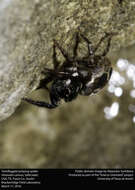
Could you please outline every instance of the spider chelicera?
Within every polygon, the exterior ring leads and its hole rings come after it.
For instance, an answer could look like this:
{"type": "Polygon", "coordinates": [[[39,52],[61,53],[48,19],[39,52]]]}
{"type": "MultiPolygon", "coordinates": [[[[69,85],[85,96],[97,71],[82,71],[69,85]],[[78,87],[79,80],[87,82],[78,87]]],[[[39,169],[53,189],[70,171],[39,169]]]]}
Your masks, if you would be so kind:
{"type": "Polygon", "coordinates": [[[93,47],[91,42],[82,34],[76,33],[74,46],[73,51],[73,55],[71,58],[66,51],[54,40],[53,47],[53,69],[44,68],[43,74],[45,74],[45,78],[41,80],[39,85],[37,89],[44,89],[48,90],[50,97],[50,103],[42,101],[38,101],[27,98],[22,98],[27,102],[40,107],[44,107],[50,109],[55,108],[59,105],[61,100],[64,99],[65,102],[69,102],[75,99],[79,94],[86,96],[94,94],[101,90],[107,83],[111,77],[112,71],[111,63],[110,62],[106,55],[109,51],[111,39],[113,34],[105,33],[105,35],[103,36],[95,47],[93,47]],[[87,45],[87,54],[81,58],[78,57],[78,47],[82,39],[87,45]],[[102,54],[98,55],[96,53],[101,44],[107,38],[107,44],[102,54]],[[58,48],[62,54],[65,60],[62,64],[57,59],[56,48],[58,48]],[[48,84],[50,84],[50,88],[47,87],[48,84]]]}

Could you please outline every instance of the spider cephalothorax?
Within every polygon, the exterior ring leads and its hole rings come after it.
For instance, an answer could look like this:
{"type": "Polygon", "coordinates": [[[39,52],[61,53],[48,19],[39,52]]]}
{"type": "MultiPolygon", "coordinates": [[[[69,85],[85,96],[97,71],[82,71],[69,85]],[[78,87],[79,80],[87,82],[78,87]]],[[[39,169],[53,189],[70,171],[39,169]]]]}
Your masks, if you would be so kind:
{"type": "Polygon", "coordinates": [[[53,108],[57,107],[62,99],[66,102],[72,101],[74,99],[79,95],[86,95],[86,96],[97,93],[99,91],[106,85],[110,78],[112,73],[112,69],[111,64],[109,60],[106,56],[109,50],[112,34],[106,33],[104,37],[102,37],[98,44],[94,48],[91,43],[83,34],[76,33],[76,37],[73,51],[73,55],[71,58],[65,51],[54,39],[53,52],[53,61],[54,69],[49,69],[45,68],[43,72],[45,75],[45,79],[41,80],[38,89],[43,88],[49,91],[50,99],[51,103],[44,102],[40,101],[36,101],[28,98],[23,99],[28,102],[37,106],[49,108],[53,108]],[[79,58],[77,57],[78,46],[80,42],[80,39],[82,39],[86,42],[88,51],[86,56],[79,58]],[[107,45],[102,54],[98,55],[95,54],[97,50],[100,45],[107,37],[107,45]],[[58,61],[56,53],[56,47],[60,50],[65,59],[65,60],[62,64],[58,61]],[[50,90],[47,86],[50,82],[50,90]]]}

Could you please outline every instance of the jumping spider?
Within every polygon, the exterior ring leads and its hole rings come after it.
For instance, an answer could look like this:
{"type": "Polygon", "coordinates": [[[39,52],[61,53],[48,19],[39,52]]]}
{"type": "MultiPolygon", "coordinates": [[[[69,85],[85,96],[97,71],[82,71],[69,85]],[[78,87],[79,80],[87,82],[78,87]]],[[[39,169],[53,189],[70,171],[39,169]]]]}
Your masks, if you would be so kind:
{"type": "Polygon", "coordinates": [[[73,55],[71,58],[66,51],[54,40],[53,47],[53,69],[45,68],[43,72],[46,75],[44,79],[40,81],[39,87],[36,89],[46,89],[49,91],[50,99],[51,103],[41,101],[37,101],[27,98],[22,99],[39,107],[43,107],[51,109],[57,107],[63,98],[65,102],[69,102],[75,99],[79,94],[86,96],[97,93],[99,91],[106,85],[110,78],[112,73],[112,69],[111,64],[108,58],[106,58],[106,54],[108,53],[110,46],[111,39],[113,34],[106,33],[101,39],[95,47],[93,47],[91,42],[82,34],[76,33],[75,42],[73,50],[73,55]],[[79,59],[77,55],[78,53],[78,46],[81,38],[87,45],[88,50],[87,55],[79,59]],[[100,45],[107,37],[107,45],[102,54],[98,55],[95,54],[97,50],[100,45]],[[57,58],[56,52],[56,48],[58,48],[66,60],[61,64],[60,63],[57,58]],[[50,89],[46,86],[50,83],[51,85],[50,89]]]}

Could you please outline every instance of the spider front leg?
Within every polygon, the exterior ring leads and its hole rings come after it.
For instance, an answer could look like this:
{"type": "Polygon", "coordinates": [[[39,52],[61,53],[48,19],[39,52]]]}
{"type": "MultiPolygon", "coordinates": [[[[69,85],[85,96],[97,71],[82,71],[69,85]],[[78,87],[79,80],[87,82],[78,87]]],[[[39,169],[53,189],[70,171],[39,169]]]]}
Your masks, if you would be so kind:
{"type": "MultiPolygon", "coordinates": [[[[56,40],[54,40],[54,47],[57,47],[60,51],[68,63],[70,60],[70,59],[68,55],[62,47],[58,44],[56,40]]],[[[55,52],[57,51],[55,50],[54,50],[55,52]]]]}
{"type": "Polygon", "coordinates": [[[94,54],[97,50],[99,46],[100,48],[101,43],[107,38],[108,38],[109,34],[107,33],[105,33],[105,34],[100,40],[97,44],[95,48],[94,49],[94,54]]]}
{"type": "Polygon", "coordinates": [[[45,89],[49,91],[48,86],[47,88],[47,84],[51,82],[53,79],[51,76],[49,76],[45,78],[40,81],[39,85],[36,90],[44,88],[42,89],[45,89]]]}
{"type": "Polygon", "coordinates": [[[75,44],[73,50],[73,58],[74,60],[77,56],[77,51],[80,40],[79,39],[79,35],[77,31],[75,38],[75,44]]]}
{"type": "Polygon", "coordinates": [[[43,108],[53,109],[57,107],[57,105],[50,104],[42,101],[37,101],[27,98],[23,98],[23,100],[31,104],[35,105],[39,107],[45,107],[43,108]]]}
{"type": "Polygon", "coordinates": [[[88,57],[91,56],[95,55],[94,54],[94,49],[91,42],[82,34],[79,35],[84,39],[84,40],[87,44],[88,52],[88,57]]]}
{"type": "Polygon", "coordinates": [[[111,35],[108,39],[107,45],[104,51],[101,56],[106,56],[106,55],[109,51],[112,37],[111,35]]]}
{"type": "Polygon", "coordinates": [[[100,48],[100,45],[107,37],[108,39],[107,45],[101,56],[106,56],[106,55],[108,52],[109,51],[111,42],[112,36],[118,34],[116,33],[105,33],[105,34],[100,40],[94,49],[94,54],[97,50],[99,46],[100,48]]]}

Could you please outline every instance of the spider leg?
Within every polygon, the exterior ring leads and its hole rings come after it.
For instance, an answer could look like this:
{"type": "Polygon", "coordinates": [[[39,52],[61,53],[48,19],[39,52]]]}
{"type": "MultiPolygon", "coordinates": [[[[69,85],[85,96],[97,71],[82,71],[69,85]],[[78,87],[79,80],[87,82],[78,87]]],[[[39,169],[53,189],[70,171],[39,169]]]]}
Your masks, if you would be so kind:
{"type": "Polygon", "coordinates": [[[76,58],[77,56],[77,51],[79,43],[80,42],[78,33],[77,31],[75,38],[75,44],[73,50],[73,58],[76,58]]]}
{"type": "Polygon", "coordinates": [[[27,98],[23,98],[23,100],[31,104],[35,105],[39,107],[44,107],[45,108],[52,109],[57,107],[57,105],[50,104],[42,101],[37,101],[27,98]]]}
{"type": "Polygon", "coordinates": [[[105,34],[100,40],[97,44],[95,48],[94,49],[94,53],[95,53],[102,42],[108,37],[110,36],[108,35],[110,34],[106,33],[105,34]]]}
{"type": "Polygon", "coordinates": [[[105,34],[100,40],[94,49],[94,53],[95,53],[100,45],[103,41],[103,39],[104,41],[107,37],[108,39],[107,45],[104,51],[101,56],[106,56],[107,52],[108,53],[110,46],[111,40],[113,36],[113,35],[117,35],[119,33],[113,32],[115,33],[105,33],[105,34]]]}
{"type": "Polygon", "coordinates": [[[70,59],[68,55],[62,47],[58,44],[56,40],[54,40],[54,44],[56,48],[57,47],[60,51],[66,60],[66,61],[70,61],[70,59]]]}
{"type": "Polygon", "coordinates": [[[41,80],[39,84],[39,85],[36,90],[43,88],[49,90],[47,86],[47,84],[53,80],[54,79],[50,76],[46,77],[46,78],[41,80]]]}
{"type": "Polygon", "coordinates": [[[112,37],[111,35],[108,39],[107,45],[104,51],[101,56],[106,56],[106,55],[108,52],[109,51],[112,37]]]}
{"type": "Polygon", "coordinates": [[[56,53],[56,44],[54,40],[53,47],[53,61],[54,69],[57,69],[60,63],[57,58],[56,53]]]}
{"type": "Polygon", "coordinates": [[[88,57],[92,55],[94,55],[94,50],[91,42],[82,34],[80,34],[80,35],[84,40],[87,44],[88,50],[88,57]]]}

